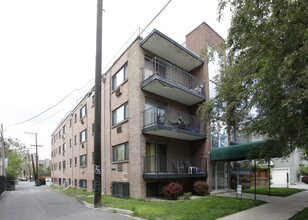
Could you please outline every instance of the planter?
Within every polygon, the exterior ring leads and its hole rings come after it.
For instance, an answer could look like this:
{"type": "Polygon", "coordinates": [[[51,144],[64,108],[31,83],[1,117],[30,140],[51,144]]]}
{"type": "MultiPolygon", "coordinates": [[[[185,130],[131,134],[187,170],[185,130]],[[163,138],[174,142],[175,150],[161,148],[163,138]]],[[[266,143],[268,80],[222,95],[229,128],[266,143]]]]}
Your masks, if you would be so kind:
{"type": "Polygon", "coordinates": [[[7,191],[11,191],[15,190],[15,184],[16,184],[15,180],[7,180],[6,183],[6,189],[7,191]]]}

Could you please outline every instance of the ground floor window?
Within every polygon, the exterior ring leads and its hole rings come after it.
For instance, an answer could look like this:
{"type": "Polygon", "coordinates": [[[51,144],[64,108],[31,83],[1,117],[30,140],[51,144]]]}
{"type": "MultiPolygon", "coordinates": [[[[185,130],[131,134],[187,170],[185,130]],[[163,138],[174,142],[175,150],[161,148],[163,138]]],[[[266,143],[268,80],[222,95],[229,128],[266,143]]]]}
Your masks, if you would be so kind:
{"type": "Polygon", "coordinates": [[[129,196],[129,183],[125,182],[112,182],[112,195],[117,197],[124,198],[128,198],[129,196]]]}
{"type": "Polygon", "coordinates": [[[87,180],[81,179],[79,181],[79,187],[83,188],[87,188],[87,180]]]}

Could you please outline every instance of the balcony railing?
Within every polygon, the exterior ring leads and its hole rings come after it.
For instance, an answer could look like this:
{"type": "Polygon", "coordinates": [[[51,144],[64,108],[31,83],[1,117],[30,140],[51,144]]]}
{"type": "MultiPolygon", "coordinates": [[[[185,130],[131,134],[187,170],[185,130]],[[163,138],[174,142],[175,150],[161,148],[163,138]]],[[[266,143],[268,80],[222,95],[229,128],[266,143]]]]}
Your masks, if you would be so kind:
{"type": "Polygon", "coordinates": [[[178,177],[182,177],[203,176],[207,175],[207,159],[205,158],[186,157],[182,156],[168,156],[157,155],[151,156],[144,157],[144,177],[151,177],[161,178],[169,176],[178,177]],[[155,174],[159,174],[161,176],[155,176],[155,174]]]}
{"type": "Polygon", "coordinates": [[[196,116],[191,115],[173,110],[160,106],[155,106],[153,107],[148,109],[143,112],[143,122],[144,128],[147,127],[154,125],[161,125],[165,128],[175,129],[181,131],[186,131],[192,133],[199,134],[203,133],[201,129],[200,122],[200,118],[196,116]]]}
{"type": "Polygon", "coordinates": [[[147,62],[144,68],[143,73],[143,81],[147,80],[150,77],[154,75],[158,75],[177,83],[185,87],[189,90],[202,96],[205,96],[205,84],[202,80],[175,66],[160,59],[156,57],[153,58],[153,59],[147,62]]]}
{"type": "Polygon", "coordinates": [[[188,106],[191,106],[205,101],[205,83],[198,78],[175,66],[156,57],[151,60],[146,62],[143,71],[143,80],[141,84],[141,89],[148,92],[170,99],[188,106]]]}

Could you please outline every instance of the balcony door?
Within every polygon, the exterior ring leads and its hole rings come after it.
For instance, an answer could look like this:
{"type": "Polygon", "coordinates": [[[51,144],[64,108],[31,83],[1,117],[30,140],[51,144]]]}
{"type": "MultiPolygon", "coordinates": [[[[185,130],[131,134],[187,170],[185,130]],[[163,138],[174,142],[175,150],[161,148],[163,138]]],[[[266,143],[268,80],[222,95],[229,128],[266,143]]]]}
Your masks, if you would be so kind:
{"type": "Polygon", "coordinates": [[[157,123],[164,123],[166,120],[166,104],[150,99],[147,98],[145,102],[145,109],[144,120],[145,120],[144,124],[145,126],[150,125],[157,123]]]}
{"type": "Polygon", "coordinates": [[[146,159],[147,157],[146,164],[146,172],[152,173],[167,172],[167,146],[162,144],[159,144],[148,142],[146,144],[146,159]]]}

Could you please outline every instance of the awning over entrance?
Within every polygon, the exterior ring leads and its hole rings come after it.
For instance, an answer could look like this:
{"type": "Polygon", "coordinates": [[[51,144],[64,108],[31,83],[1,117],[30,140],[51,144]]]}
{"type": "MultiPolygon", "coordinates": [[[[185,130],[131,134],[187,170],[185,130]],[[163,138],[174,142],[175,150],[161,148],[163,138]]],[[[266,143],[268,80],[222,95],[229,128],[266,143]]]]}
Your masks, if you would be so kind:
{"type": "Polygon", "coordinates": [[[214,161],[235,161],[240,160],[253,159],[257,157],[259,152],[262,147],[266,142],[267,141],[256,141],[258,142],[253,142],[242,144],[237,145],[233,145],[226,147],[218,148],[211,151],[210,156],[211,160],[214,161]]]}

